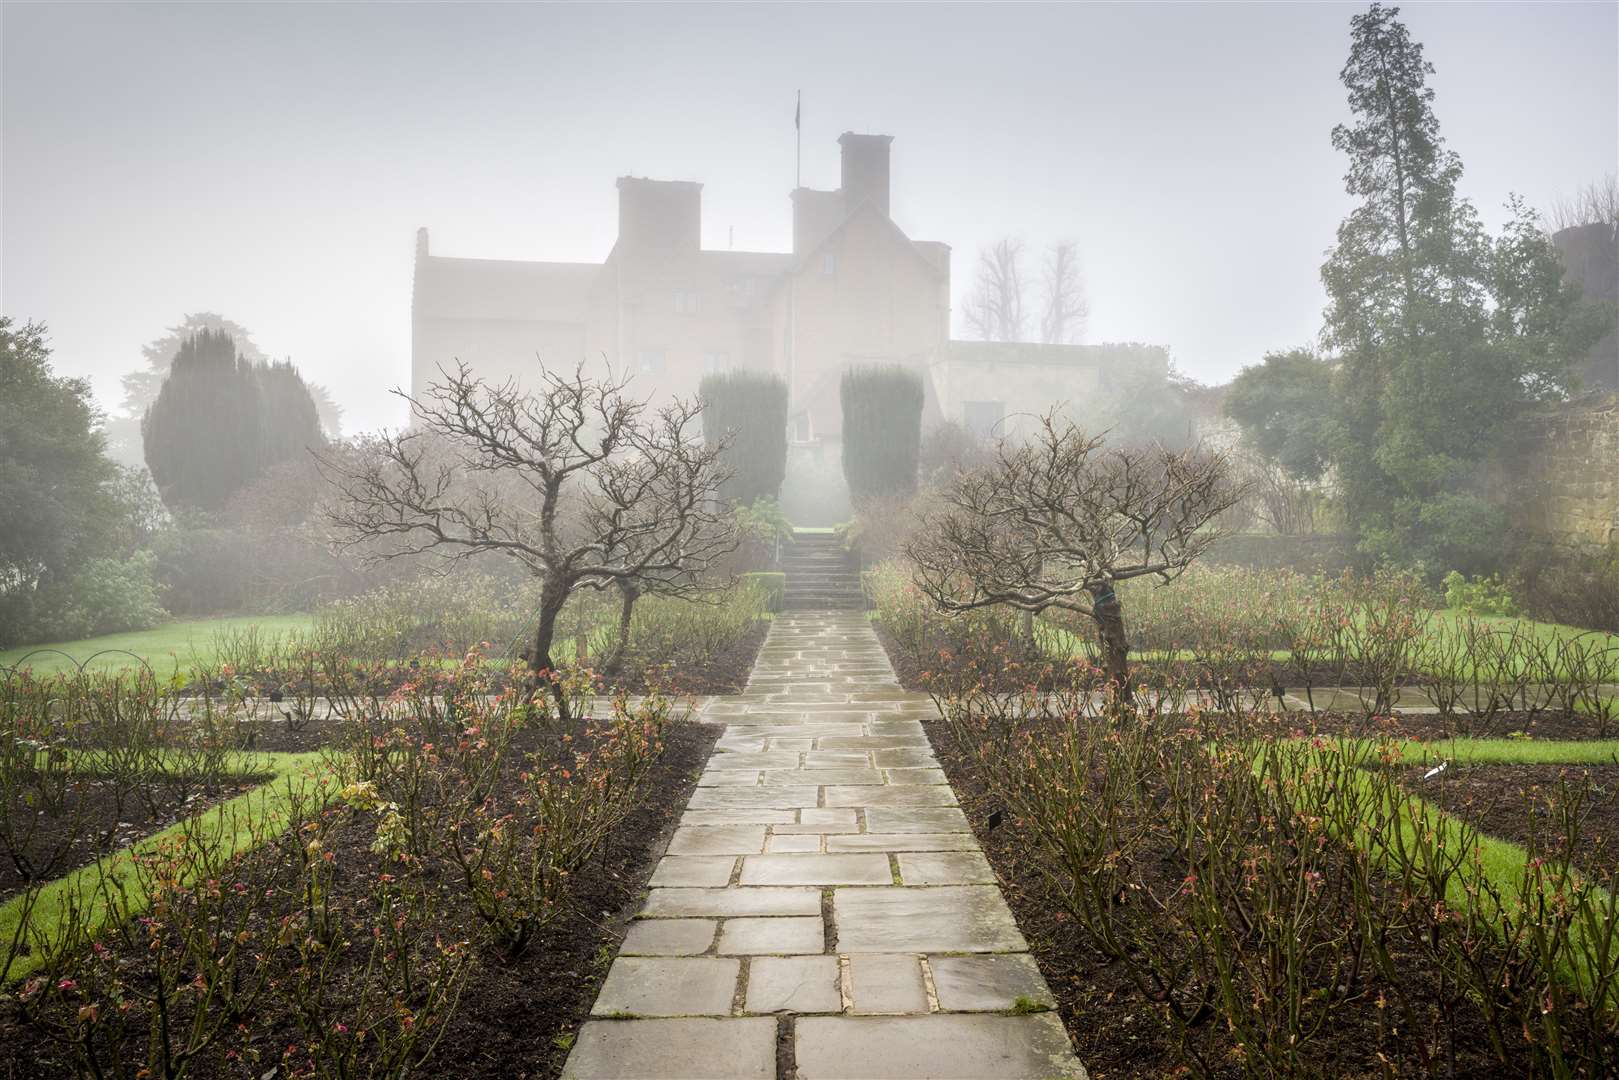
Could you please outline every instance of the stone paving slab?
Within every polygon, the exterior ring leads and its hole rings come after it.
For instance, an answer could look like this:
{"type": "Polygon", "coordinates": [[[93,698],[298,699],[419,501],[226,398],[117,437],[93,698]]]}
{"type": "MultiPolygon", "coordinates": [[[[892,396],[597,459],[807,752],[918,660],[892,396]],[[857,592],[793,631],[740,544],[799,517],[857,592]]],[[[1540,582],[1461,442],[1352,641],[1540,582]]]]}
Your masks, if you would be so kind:
{"type": "Polygon", "coordinates": [[[598,1020],[584,1023],[562,1072],[562,1080],[626,1080],[657,1077],[666,1080],[775,1080],[777,1025],[772,1017],[724,1019],[711,1018],[620,1020],[598,1020]]]}
{"type": "Polygon", "coordinates": [[[886,1017],[804,1017],[797,1022],[795,1046],[798,1080],[987,1080],[1046,1080],[1087,1076],[1074,1055],[1062,1025],[1053,1012],[1028,1016],[997,1016],[958,1014],[886,1017]]]}
{"type": "Polygon", "coordinates": [[[919,722],[935,710],[930,700],[901,690],[868,622],[860,612],[788,612],[775,619],[746,692],[707,703],[707,721],[725,725],[593,1008],[565,1068],[566,1077],[777,1077],[777,1043],[800,1077],[973,1077],[1084,1077],[1055,1014],[1023,1015],[1053,1003],[919,722]]]}

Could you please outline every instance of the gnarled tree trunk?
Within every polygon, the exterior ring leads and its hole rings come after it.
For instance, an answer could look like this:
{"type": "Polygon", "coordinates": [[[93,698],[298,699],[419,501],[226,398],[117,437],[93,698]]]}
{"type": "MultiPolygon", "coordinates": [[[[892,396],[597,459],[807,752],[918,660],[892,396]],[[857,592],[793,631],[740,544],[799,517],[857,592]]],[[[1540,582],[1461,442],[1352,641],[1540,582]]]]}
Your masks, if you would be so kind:
{"type": "Polygon", "coordinates": [[[606,675],[615,676],[619,673],[626,653],[629,640],[634,606],[641,595],[641,591],[628,581],[621,581],[618,586],[621,598],[621,604],[617,637],[613,651],[603,669],[606,675]]]}
{"type": "Polygon", "coordinates": [[[1125,631],[1121,604],[1111,583],[1088,587],[1092,597],[1092,610],[1102,644],[1103,664],[1109,682],[1122,701],[1128,702],[1134,699],[1128,664],[1128,642],[1125,631]]]}

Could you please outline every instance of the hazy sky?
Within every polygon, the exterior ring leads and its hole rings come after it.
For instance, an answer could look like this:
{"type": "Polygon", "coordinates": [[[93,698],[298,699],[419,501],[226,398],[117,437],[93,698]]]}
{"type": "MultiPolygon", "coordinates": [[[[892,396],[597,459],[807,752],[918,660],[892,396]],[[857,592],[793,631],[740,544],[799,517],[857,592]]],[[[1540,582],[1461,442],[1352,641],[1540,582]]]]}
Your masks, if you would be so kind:
{"type": "MultiPolygon", "coordinates": [[[[397,423],[402,413],[381,391],[408,380],[412,232],[428,225],[436,254],[598,262],[612,245],[617,175],[703,180],[704,246],[784,251],[790,243],[794,91],[804,91],[803,182],[835,188],[842,130],[893,134],[894,217],[914,237],[953,244],[953,290],[959,303],[979,247],[1003,234],[1080,243],[1093,313],[1086,341],[1136,340],[1167,345],[1183,372],[1220,382],[1267,350],[1308,342],[1320,327],[1319,264],[1349,203],[1328,131],[1347,114],[1339,78],[1353,4],[815,6],[247,4],[33,5],[3,4],[0,311],[49,323],[61,372],[89,375],[107,407],[118,402],[118,375],[140,363],[139,348],[188,311],[215,310],[251,328],[260,347],[333,388],[354,428],[397,423]]],[[[1509,190],[1540,206],[1619,167],[1619,7],[1612,3],[1405,4],[1404,18],[1432,61],[1441,129],[1466,166],[1463,188],[1494,227],[1509,190]]]]}

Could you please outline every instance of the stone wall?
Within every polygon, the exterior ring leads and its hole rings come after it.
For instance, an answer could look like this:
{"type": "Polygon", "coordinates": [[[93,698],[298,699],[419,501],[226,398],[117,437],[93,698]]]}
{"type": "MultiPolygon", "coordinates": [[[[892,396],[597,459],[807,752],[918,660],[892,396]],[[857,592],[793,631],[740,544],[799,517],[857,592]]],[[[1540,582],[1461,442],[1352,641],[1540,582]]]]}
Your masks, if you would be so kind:
{"type": "Polygon", "coordinates": [[[1619,395],[1585,398],[1529,418],[1505,464],[1513,476],[1511,509],[1513,524],[1527,532],[1576,547],[1597,549],[1619,541],[1619,395]]]}

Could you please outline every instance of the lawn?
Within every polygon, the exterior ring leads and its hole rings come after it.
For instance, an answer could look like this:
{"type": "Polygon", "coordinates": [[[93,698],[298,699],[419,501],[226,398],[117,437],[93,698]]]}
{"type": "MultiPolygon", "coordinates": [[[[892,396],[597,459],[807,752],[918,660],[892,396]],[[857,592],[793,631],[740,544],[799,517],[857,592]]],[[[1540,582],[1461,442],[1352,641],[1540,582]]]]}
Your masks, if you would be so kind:
{"type": "Polygon", "coordinates": [[[135,664],[129,653],[139,657],[160,674],[167,674],[177,666],[187,668],[196,663],[216,663],[215,634],[255,627],[264,635],[277,635],[310,629],[315,617],[307,614],[224,617],[175,621],[151,629],[68,641],[38,644],[0,651],[0,666],[15,666],[26,659],[27,666],[40,675],[70,670],[102,652],[116,650],[110,655],[97,657],[90,667],[97,669],[115,669],[135,664]]]}

